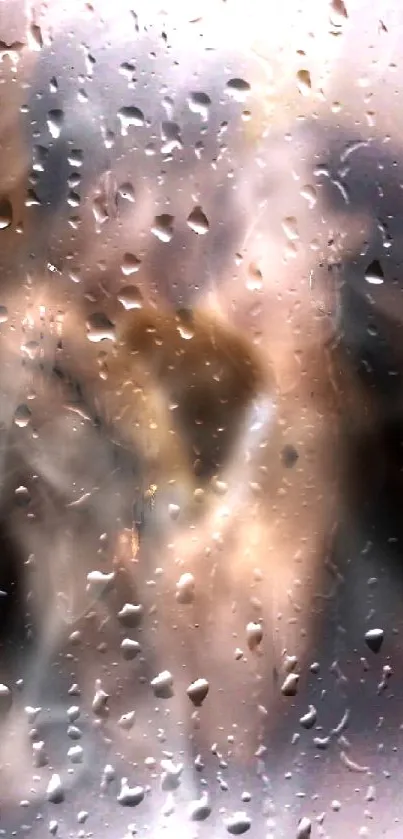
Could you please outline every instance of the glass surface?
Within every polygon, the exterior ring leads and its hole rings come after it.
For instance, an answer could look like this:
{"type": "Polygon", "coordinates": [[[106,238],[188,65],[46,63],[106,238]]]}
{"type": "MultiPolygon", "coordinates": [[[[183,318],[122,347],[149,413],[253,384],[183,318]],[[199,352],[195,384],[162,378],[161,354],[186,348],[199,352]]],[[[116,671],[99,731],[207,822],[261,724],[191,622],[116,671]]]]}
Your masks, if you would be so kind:
{"type": "Polygon", "coordinates": [[[156,3],[0,0],[0,836],[215,838],[245,834],[261,839],[401,838],[402,656],[403,607],[402,546],[403,199],[402,10],[397,0],[286,1],[281,5],[255,0],[156,3]]]}

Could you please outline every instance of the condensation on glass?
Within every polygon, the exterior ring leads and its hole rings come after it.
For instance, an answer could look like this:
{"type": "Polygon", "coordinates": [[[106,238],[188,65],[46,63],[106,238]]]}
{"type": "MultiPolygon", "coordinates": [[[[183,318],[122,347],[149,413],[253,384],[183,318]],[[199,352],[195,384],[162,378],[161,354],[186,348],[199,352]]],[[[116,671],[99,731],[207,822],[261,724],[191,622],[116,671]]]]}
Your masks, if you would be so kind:
{"type": "Polygon", "coordinates": [[[4,0],[0,8],[0,695],[0,835],[140,837],[328,837],[400,837],[403,828],[400,803],[403,592],[401,575],[402,419],[402,72],[399,48],[403,19],[398,0],[266,3],[234,0],[160,4],[4,0]]]}

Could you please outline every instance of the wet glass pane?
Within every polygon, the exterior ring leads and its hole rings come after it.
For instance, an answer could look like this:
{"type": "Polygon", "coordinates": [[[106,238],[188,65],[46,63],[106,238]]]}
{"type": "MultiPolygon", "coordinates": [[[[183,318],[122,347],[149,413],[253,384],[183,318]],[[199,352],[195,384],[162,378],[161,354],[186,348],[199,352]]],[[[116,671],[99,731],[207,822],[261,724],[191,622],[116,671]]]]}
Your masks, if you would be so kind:
{"type": "Polygon", "coordinates": [[[248,834],[256,839],[402,837],[400,801],[403,591],[402,567],[403,397],[402,199],[403,195],[401,39],[403,16],[398,0],[287,1],[278,7],[260,0],[156,3],[2,0],[0,12],[0,836],[211,839],[248,834]]]}

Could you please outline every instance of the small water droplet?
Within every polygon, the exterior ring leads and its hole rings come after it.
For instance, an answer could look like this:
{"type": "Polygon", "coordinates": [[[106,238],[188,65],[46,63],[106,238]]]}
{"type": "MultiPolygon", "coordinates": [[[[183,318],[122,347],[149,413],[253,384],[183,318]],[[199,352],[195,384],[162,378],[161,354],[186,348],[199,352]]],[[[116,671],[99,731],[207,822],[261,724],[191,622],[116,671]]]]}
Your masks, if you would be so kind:
{"type": "Polygon", "coordinates": [[[174,216],[167,214],[162,214],[155,217],[153,227],[152,225],[151,231],[161,242],[168,243],[170,242],[173,236],[174,231],[173,227],[174,221],[174,216]]]}
{"type": "Polygon", "coordinates": [[[44,42],[42,34],[41,27],[35,23],[31,23],[30,27],[28,28],[27,35],[27,41],[29,49],[33,51],[40,51],[43,47],[44,42]]]}
{"type": "Polygon", "coordinates": [[[310,93],[312,88],[312,84],[311,77],[309,71],[305,69],[302,69],[297,72],[297,82],[298,88],[301,94],[306,96],[310,93]]]}
{"type": "Polygon", "coordinates": [[[104,593],[110,589],[115,580],[115,572],[106,573],[99,570],[95,570],[87,573],[87,580],[86,591],[92,599],[99,600],[104,593]]]}
{"type": "Polygon", "coordinates": [[[289,697],[293,697],[297,694],[299,679],[299,675],[296,673],[289,673],[284,680],[281,687],[281,691],[283,695],[289,697]]]}
{"type": "Polygon", "coordinates": [[[173,678],[171,672],[167,671],[163,671],[151,680],[151,687],[156,698],[164,699],[168,699],[173,697],[174,693],[173,686],[173,678]]]}
{"type": "Polygon", "coordinates": [[[299,822],[297,828],[296,839],[310,839],[312,827],[311,822],[307,817],[302,817],[299,822]]]}
{"type": "Polygon", "coordinates": [[[49,132],[53,139],[59,139],[64,123],[64,114],[63,110],[59,109],[52,109],[48,112],[47,119],[47,124],[49,132]]]}
{"type": "Polygon", "coordinates": [[[317,712],[314,706],[310,705],[307,713],[303,715],[300,719],[300,724],[306,729],[310,729],[316,724],[317,716],[317,712]]]}
{"type": "Polygon", "coordinates": [[[374,628],[369,630],[365,634],[365,640],[368,646],[372,652],[377,653],[379,652],[383,643],[384,637],[384,631],[380,628],[374,628]]]}
{"type": "Polygon", "coordinates": [[[194,576],[189,572],[185,572],[187,573],[182,574],[179,580],[176,585],[176,598],[179,603],[188,605],[194,601],[195,595],[195,581],[194,576]]]}
{"type": "Polygon", "coordinates": [[[188,107],[192,112],[200,115],[204,121],[208,120],[211,103],[211,99],[205,92],[201,91],[195,91],[190,93],[188,100],[188,107]]]}
{"type": "Polygon", "coordinates": [[[161,761],[162,774],[161,779],[161,787],[163,791],[171,792],[177,789],[180,785],[182,772],[183,772],[183,764],[181,763],[175,764],[172,759],[163,758],[161,761]]]}
{"type": "Polygon", "coordinates": [[[89,341],[96,343],[105,340],[110,340],[114,341],[116,336],[114,326],[104,313],[95,313],[90,316],[87,321],[87,336],[89,341]]]}
{"type": "Polygon", "coordinates": [[[161,150],[163,154],[171,154],[176,149],[181,149],[183,146],[181,138],[180,127],[176,122],[168,121],[164,121],[161,126],[161,135],[163,142],[161,150]]]}
{"type": "Polygon", "coordinates": [[[303,186],[300,192],[302,197],[307,200],[310,210],[314,207],[317,201],[317,193],[315,187],[308,184],[303,186]]]}
{"type": "Polygon", "coordinates": [[[76,746],[71,746],[68,750],[67,755],[69,759],[73,764],[77,765],[82,763],[84,755],[84,751],[82,747],[78,745],[74,745],[76,746]]]}
{"type": "Polygon", "coordinates": [[[51,803],[56,804],[63,803],[65,796],[65,794],[61,779],[59,774],[54,773],[51,777],[47,787],[46,792],[47,800],[51,803]]]}
{"type": "Polygon", "coordinates": [[[250,91],[251,87],[249,83],[245,80],[241,78],[233,78],[228,81],[226,85],[226,89],[230,96],[234,98],[237,101],[243,103],[246,99],[250,91]]]}
{"type": "Polygon", "coordinates": [[[252,822],[249,816],[244,812],[239,811],[236,812],[225,820],[225,825],[227,830],[229,834],[237,836],[242,835],[250,829],[252,822]]]}
{"type": "Polygon", "coordinates": [[[117,798],[118,803],[124,806],[137,806],[143,801],[145,793],[144,788],[140,786],[129,787],[127,778],[122,778],[121,783],[121,788],[117,798]]]}
{"type": "Polygon", "coordinates": [[[72,149],[68,157],[68,161],[71,166],[75,168],[79,168],[83,165],[84,157],[82,149],[72,149]]]}
{"type": "Polygon", "coordinates": [[[13,216],[13,210],[12,205],[9,199],[5,198],[0,198],[0,230],[6,229],[12,224],[13,216]]]}
{"type": "Polygon", "coordinates": [[[262,291],[263,287],[263,276],[261,270],[256,262],[251,262],[248,267],[248,270],[246,282],[246,286],[247,290],[253,292],[262,291]]]}
{"type": "Polygon", "coordinates": [[[4,306],[0,306],[0,324],[7,322],[8,320],[9,315],[8,314],[8,309],[4,306]]]}
{"type": "Polygon", "coordinates": [[[207,820],[211,813],[211,806],[209,800],[208,793],[204,791],[199,799],[194,801],[190,803],[189,808],[189,820],[198,822],[207,820]]]}
{"type": "Polygon", "coordinates": [[[291,468],[295,465],[298,460],[299,456],[297,449],[291,444],[285,444],[281,452],[281,458],[283,465],[287,468],[291,468]]]}
{"type": "Polygon", "coordinates": [[[129,285],[121,288],[117,296],[119,301],[126,310],[137,309],[142,308],[143,304],[143,297],[140,290],[137,286],[133,285],[129,285]]]}
{"type": "Polygon", "coordinates": [[[343,0],[331,0],[330,9],[330,21],[331,25],[337,28],[342,27],[345,22],[348,18],[348,14],[347,9],[343,0]]]}
{"type": "Polygon", "coordinates": [[[171,502],[168,506],[168,510],[170,518],[175,522],[178,518],[180,514],[181,509],[179,505],[172,503],[171,502]]]}
{"type": "Polygon", "coordinates": [[[368,266],[365,272],[365,278],[367,282],[373,285],[378,285],[383,284],[384,280],[384,273],[381,265],[379,260],[373,260],[368,266]]]}
{"type": "Polygon", "coordinates": [[[127,731],[131,730],[135,722],[135,710],[122,714],[118,720],[118,724],[123,730],[127,731]]]}
{"type": "Polygon", "coordinates": [[[248,646],[251,651],[256,650],[260,644],[263,638],[263,626],[259,623],[253,622],[249,622],[246,627],[246,634],[248,646]]]}
{"type": "Polygon", "coordinates": [[[109,714],[108,701],[109,703],[109,696],[103,689],[101,685],[100,680],[96,680],[95,691],[92,703],[92,710],[95,715],[102,717],[108,716],[109,714]]]}
{"type": "Polygon", "coordinates": [[[128,252],[124,254],[124,255],[121,267],[121,270],[124,276],[129,276],[139,271],[141,264],[141,260],[134,254],[128,252]]]}
{"type": "Polygon", "coordinates": [[[88,811],[82,810],[78,812],[77,817],[77,822],[80,824],[84,824],[87,820],[89,816],[89,815],[88,811]]]}
{"type": "Polygon", "coordinates": [[[17,426],[21,428],[25,428],[30,422],[31,418],[31,412],[28,406],[24,404],[18,406],[15,412],[14,417],[14,422],[17,426]]]}
{"type": "Polygon", "coordinates": [[[143,112],[138,108],[134,106],[127,106],[121,108],[118,112],[118,116],[120,123],[121,136],[127,136],[130,126],[140,127],[145,124],[145,118],[143,112]]]}
{"type": "Polygon", "coordinates": [[[189,685],[187,689],[187,694],[189,698],[196,707],[201,707],[204,701],[208,694],[209,690],[209,684],[207,680],[203,678],[199,678],[189,685]]]}
{"type": "Polygon", "coordinates": [[[0,713],[6,713],[10,710],[12,703],[12,694],[10,688],[4,684],[0,684],[0,713]]]}
{"type": "Polygon", "coordinates": [[[290,217],[285,217],[282,222],[282,227],[287,238],[291,241],[297,240],[299,237],[297,219],[291,215],[290,217]]]}
{"type": "Polygon", "coordinates": [[[123,627],[130,628],[137,628],[141,622],[143,617],[143,608],[141,605],[129,603],[125,603],[123,607],[118,613],[118,618],[123,627]]]}
{"type": "Polygon", "coordinates": [[[132,660],[138,656],[141,651],[141,647],[138,641],[128,638],[124,638],[121,643],[121,649],[124,660],[132,660]]]}
{"type": "Polygon", "coordinates": [[[187,219],[187,223],[190,228],[196,233],[200,235],[205,235],[209,230],[209,224],[208,220],[201,207],[197,205],[193,209],[187,219]]]}
{"type": "Polygon", "coordinates": [[[125,182],[118,187],[117,192],[117,196],[123,200],[127,201],[129,203],[135,203],[135,194],[133,186],[130,182],[125,182]]]}

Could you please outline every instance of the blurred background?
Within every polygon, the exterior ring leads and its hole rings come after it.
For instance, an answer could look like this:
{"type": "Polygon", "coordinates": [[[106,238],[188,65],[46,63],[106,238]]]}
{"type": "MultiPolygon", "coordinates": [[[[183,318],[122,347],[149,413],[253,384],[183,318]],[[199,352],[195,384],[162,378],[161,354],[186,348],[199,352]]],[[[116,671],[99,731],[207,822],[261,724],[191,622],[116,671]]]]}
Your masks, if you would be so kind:
{"type": "Polygon", "coordinates": [[[68,275],[74,295],[126,288],[126,294],[166,300],[179,306],[208,301],[257,338],[268,324],[280,347],[284,324],[270,304],[271,293],[280,300],[307,288],[330,339],[342,342],[353,371],[377,413],[377,433],[357,440],[351,464],[352,496],[344,511],[328,561],[328,587],[318,593],[318,628],[297,696],[287,699],[258,765],[241,779],[216,756],[205,782],[219,788],[219,806],[204,822],[189,819],[180,803],[174,807],[165,789],[153,791],[132,811],[117,801],[118,777],[134,773],[89,734],[80,760],[66,731],[74,698],[59,697],[60,719],[45,710],[40,715],[52,764],[32,773],[51,779],[52,769],[65,779],[66,793],[44,803],[24,786],[15,805],[3,811],[0,791],[0,835],[140,837],[218,837],[246,832],[257,839],[355,836],[398,839],[403,833],[400,784],[403,712],[403,521],[402,517],[403,319],[403,68],[402,64],[403,8],[397,0],[305,0],[285,0],[280,6],[257,0],[150,3],[50,0],[46,3],[0,0],[0,103],[3,125],[0,141],[0,294],[35,272],[68,275]],[[29,189],[21,191],[21,171],[29,171],[29,189]]]}

